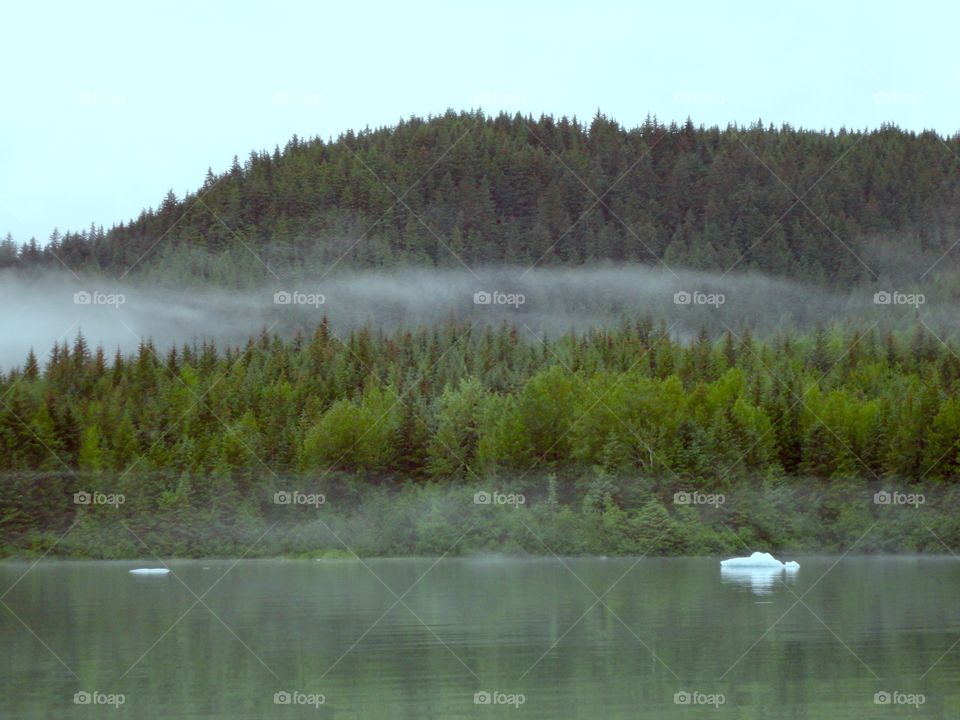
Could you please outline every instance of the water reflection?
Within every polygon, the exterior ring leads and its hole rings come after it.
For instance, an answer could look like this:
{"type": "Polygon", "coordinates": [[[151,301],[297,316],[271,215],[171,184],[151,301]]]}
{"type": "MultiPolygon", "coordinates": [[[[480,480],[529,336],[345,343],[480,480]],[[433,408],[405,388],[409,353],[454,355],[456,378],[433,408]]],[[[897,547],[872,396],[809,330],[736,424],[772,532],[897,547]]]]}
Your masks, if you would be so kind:
{"type": "Polygon", "coordinates": [[[803,556],[801,572],[757,568],[717,574],[717,558],[444,558],[342,560],[173,560],[168,577],[140,578],[127,572],[144,562],[81,562],[0,563],[0,591],[7,588],[0,615],[0,718],[98,718],[127,715],[200,720],[301,717],[370,720],[470,719],[509,716],[537,720],[571,717],[692,719],[696,708],[674,701],[679,693],[723,693],[727,703],[700,715],[708,719],[851,720],[907,716],[875,705],[876,692],[924,693],[926,704],[908,711],[915,718],[960,718],[960,650],[952,647],[960,633],[960,565],[955,558],[803,556]],[[117,713],[73,704],[77,691],[124,694],[127,704],[117,713]],[[475,694],[492,691],[526,696],[521,710],[476,706],[475,694]],[[275,694],[295,692],[325,695],[324,707],[276,708],[275,694]]]}
{"type": "Polygon", "coordinates": [[[773,567],[769,568],[755,567],[733,567],[721,566],[721,581],[725,584],[749,588],[755,596],[770,596],[777,587],[782,587],[783,584],[793,584],[798,573],[798,568],[781,568],[773,567]]]}

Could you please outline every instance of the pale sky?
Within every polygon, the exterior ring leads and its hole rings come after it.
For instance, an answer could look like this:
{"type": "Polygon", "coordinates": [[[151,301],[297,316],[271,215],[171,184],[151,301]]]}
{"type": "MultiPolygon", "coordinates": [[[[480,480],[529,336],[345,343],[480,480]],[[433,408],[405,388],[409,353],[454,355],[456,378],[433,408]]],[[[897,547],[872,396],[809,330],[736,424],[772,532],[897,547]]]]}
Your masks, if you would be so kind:
{"type": "Polygon", "coordinates": [[[335,137],[343,130],[394,124],[401,117],[475,108],[589,117],[598,109],[627,126],[640,124],[648,112],[662,119],[721,125],[757,120],[813,128],[874,128],[885,122],[952,135],[960,130],[960,5],[955,3],[807,2],[791,6],[772,2],[483,2],[479,3],[357,2],[325,5],[319,2],[5,3],[0,11],[0,236],[10,230],[18,241],[47,238],[53,228],[82,229],[94,221],[107,227],[157,204],[170,187],[180,196],[201,184],[207,168],[226,170],[233,156],[284,145],[291,135],[335,137]]]}

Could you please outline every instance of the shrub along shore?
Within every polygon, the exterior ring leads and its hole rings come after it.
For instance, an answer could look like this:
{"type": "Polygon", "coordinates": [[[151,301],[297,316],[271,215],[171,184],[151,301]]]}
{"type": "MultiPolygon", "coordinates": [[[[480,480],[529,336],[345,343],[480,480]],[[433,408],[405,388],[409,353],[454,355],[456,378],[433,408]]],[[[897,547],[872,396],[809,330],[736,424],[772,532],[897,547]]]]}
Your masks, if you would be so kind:
{"type": "MultiPolygon", "coordinates": [[[[960,546],[960,517],[955,512],[960,493],[955,486],[929,483],[925,486],[867,482],[854,478],[830,480],[772,478],[737,482],[709,492],[647,478],[606,476],[602,474],[573,478],[534,476],[476,484],[404,482],[336,474],[320,482],[304,479],[276,484],[274,479],[251,480],[251,493],[241,498],[228,489],[205,507],[190,506],[172,495],[154,496],[130,483],[130,496],[95,490],[110,484],[110,478],[89,478],[87,494],[63,501],[64,521],[6,536],[0,554],[10,557],[34,557],[49,551],[49,557],[110,559],[165,557],[330,557],[516,555],[742,555],[754,550],[797,553],[944,553],[960,546]]],[[[66,478],[46,476],[51,485],[66,478]]]]}

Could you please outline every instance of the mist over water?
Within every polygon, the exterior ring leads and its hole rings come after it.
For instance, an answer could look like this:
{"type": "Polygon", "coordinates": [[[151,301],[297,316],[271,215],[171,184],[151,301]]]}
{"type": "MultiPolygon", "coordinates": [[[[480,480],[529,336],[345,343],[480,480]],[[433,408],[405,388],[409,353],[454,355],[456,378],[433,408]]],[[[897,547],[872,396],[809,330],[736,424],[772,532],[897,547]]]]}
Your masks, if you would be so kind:
{"type": "Polygon", "coordinates": [[[299,330],[309,334],[326,315],[334,332],[341,334],[363,325],[386,330],[452,321],[482,325],[515,323],[522,332],[554,336],[572,330],[580,332],[647,316],[666,323],[676,337],[687,338],[705,328],[712,336],[749,327],[756,335],[856,318],[863,328],[901,326],[915,322],[919,313],[930,327],[944,326],[957,309],[955,302],[933,302],[929,296],[921,306],[874,304],[874,293],[887,287],[882,284],[850,288],[844,293],[755,273],[725,275],[638,265],[597,265],[576,268],[534,269],[500,267],[477,270],[421,269],[358,272],[312,281],[271,282],[252,289],[197,288],[175,289],[105,278],[77,278],[65,272],[28,277],[11,273],[0,274],[0,366],[5,370],[22,363],[30,347],[43,359],[55,342],[72,341],[81,330],[91,347],[102,344],[107,352],[135,350],[142,339],[152,339],[159,351],[190,341],[214,340],[218,345],[241,344],[264,329],[288,338],[299,330]]]}

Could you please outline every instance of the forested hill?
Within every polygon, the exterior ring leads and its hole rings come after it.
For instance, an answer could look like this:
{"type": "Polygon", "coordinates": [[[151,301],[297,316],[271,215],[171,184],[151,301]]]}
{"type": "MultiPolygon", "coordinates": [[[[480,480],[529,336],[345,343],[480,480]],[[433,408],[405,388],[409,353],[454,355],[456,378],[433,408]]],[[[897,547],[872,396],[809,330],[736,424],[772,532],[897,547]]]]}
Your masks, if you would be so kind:
{"type": "Polygon", "coordinates": [[[201,189],[179,200],[170,192],[158,208],[112,228],[53,235],[46,249],[31,243],[18,252],[8,240],[0,250],[0,264],[33,267],[46,265],[118,275],[165,267],[197,271],[199,257],[231,257],[266,275],[254,253],[273,265],[321,271],[329,267],[389,267],[397,265],[575,264],[593,260],[634,261],[707,269],[755,269],[817,281],[846,284],[873,274],[856,256],[873,238],[892,238],[905,253],[944,253],[957,239],[960,228],[960,135],[945,139],[932,132],[918,134],[891,127],[870,131],[812,131],[756,125],[723,129],[659,123],[652,119],[631,130],[599,114],[588,123],[565,119],[449,112],[441,117],[406,120],[391,128],[348,133],[332,141],[292,139],[282,151],[253,153],[220,176],[209,173],[201,189]]]}

